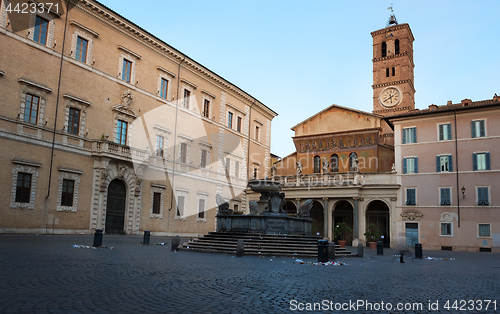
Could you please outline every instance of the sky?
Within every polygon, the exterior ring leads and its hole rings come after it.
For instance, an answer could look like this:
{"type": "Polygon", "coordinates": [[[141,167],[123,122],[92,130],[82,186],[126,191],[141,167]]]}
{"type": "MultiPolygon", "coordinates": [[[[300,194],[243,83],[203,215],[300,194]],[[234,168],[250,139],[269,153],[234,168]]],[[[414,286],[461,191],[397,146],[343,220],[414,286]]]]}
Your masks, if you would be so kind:
{"type": "Polygon", "coordinates": [[[500,0],[382,1],[377,0],[353,1],[323,0],[300,1],[262,0],[242,1],[194,0],[186,1],[154,0],[140,1],[118,0],[101,0],[99,1],[237,86],[279,114],[272,122],[271,153],[284,157],[294,152],[291,127],[333,104],[370,112],[373,108],[372,39],[370,32],[386,27],[391,12],[387,9],[392,4],[398,23],[409,23],[414,36],[415,90],[416,108],[425,109],[431,104],[444,105],[449,99],[456,103],[466,98],[477,100],[491,99],[495,93],[500,94],[500,0]]]}

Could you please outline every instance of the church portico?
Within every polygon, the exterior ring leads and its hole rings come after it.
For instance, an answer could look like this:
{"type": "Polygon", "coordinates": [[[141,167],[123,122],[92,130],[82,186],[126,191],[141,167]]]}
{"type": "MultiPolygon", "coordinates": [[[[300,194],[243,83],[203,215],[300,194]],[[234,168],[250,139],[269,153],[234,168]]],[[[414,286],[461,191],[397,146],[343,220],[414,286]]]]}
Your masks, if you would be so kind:
{"type": "MultiPolygon", "coordinates": [[[[282,183],[282,190],[285,194],[286,210],[289,216],[296,216],[302,206],[306,206],[306,200],[312,200],[310,214],[313,221],[313,234],[318,234],[331,241],[336,241],[334,230],[336,225],[343,222],[354,231],[347,238],[347,244],[355,246],[359,243],[366,244],[365,232],[367,227],[370,223],[375,223],[382,233],[385,246],[391,246],[391,239],[395,239],[396,231],[394,224],[396,220],[395,213],[397,192],[399,188],[394,173],[362,174],[342,174],[345,179],[342,185],[324,184],[333,181],[323,178],[328,175],[310,177],[315,175],[303,175],[291,177],[275,177],[274,179],[282,183]],[[321,184],[308,185],[303,182],[320,182],[321,184]],[[353,179],[358,175],[358,180],[353,179]]],[[[257,200],[257,195],[249,194],[249,200],[257,200]]]]}

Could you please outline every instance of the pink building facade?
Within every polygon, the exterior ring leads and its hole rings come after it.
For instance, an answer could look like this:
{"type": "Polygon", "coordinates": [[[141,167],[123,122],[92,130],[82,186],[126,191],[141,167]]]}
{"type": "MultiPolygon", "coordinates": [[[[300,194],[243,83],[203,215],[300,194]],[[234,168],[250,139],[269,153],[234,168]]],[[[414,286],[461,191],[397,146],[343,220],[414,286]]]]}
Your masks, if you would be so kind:
{"type": "Polygon", "coordinates": [[[448,103],[442,106],[430,105],[429,109],[419,110],[387,118],[394,130],[395,138],[395,166],[397,181],[401,186],[398,193],[396,209],[397,243],[411,247],[421,242],[424,249],[441,250],[484,251],[500,251],[500,99],[496,94],[492,99],[473,102],[468,98],[457,104],[448,103]]]}

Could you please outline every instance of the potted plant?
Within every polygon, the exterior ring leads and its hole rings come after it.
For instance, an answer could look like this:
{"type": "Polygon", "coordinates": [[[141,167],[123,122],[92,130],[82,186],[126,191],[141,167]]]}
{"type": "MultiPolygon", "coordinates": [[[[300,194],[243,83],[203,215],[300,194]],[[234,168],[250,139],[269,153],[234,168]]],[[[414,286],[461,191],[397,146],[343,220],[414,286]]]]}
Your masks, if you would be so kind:
{"type": "Polygon", "coordinates": [[[377,245],[377,241],[380,240],[381,234],[381,233],[374,224],[369,224],[368,228],[367,226],[367,230],[364,234],[367,238],[367,239],[370,249],[376,249],[377,245]]]}
{"type": "Polygon", "coordinates": [[[340,222],[342,223],[337,224],[334,230],[334,234],[337,239],[338,237],[338,242],[340,246],[340,247],[344,248],[346,244],[346,238],[348,234],[352,234],[352,230],[353,231],[345,222],[340,222]]]}

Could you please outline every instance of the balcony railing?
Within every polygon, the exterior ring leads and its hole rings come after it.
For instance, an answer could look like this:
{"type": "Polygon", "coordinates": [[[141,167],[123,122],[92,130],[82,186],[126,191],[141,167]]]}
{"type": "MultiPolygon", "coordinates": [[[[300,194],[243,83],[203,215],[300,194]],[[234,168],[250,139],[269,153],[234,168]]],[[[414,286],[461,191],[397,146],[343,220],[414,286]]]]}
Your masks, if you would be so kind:
{"type": "Polygon", "coordinates": [[[147,160],[150,154],[149,151],[145,150],[138,149],[127,146],[122,145],[108,141],[103,140],[101,141],[93,141],[92,146],[92,155],[111,155],[115,157],[124,159],[133,160],[147,160]]]}

